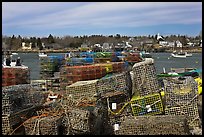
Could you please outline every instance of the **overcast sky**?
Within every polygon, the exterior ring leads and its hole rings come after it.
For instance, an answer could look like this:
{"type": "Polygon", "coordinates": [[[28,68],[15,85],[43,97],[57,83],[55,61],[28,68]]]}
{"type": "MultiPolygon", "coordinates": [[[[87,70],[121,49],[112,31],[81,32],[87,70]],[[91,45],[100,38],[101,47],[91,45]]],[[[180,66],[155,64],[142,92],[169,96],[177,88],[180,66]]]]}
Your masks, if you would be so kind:
{"type": "Polygon", "coordinates": [[[154,35],[158,33],[165,35],[178,34],[192,36],[197,36],[202,29],[202,3],[200,2],[136,2],[2,2],[2,33],[9,36],[14,35],[43,37],[51,34],[55,36],[59,36],[72,35],[72,36],[101,34],[102,35],[113,35],[118,34],[131,36],[142,35],[154,35]]]}

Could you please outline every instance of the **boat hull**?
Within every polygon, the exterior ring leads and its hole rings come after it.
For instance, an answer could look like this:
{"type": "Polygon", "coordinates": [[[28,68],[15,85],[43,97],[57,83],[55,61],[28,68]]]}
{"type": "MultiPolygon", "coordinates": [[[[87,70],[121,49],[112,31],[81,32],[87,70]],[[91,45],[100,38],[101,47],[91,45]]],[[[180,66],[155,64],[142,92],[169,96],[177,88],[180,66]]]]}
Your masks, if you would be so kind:
{"type": "Polygon", "coordinates": [[[180,55],[172,53],[171,56],[175,58],[186,58],[186,55],[180,55]]]}

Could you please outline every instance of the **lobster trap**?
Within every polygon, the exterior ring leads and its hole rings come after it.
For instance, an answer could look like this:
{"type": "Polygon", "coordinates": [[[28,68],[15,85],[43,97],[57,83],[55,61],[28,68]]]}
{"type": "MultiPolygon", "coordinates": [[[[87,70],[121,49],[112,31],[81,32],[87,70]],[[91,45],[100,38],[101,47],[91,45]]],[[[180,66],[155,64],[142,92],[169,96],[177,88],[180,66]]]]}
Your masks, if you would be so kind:
{"type": "Polygon", "coordinates": [[[2,134],[5,135],[11,134],[13,131],[13,135],[14,133],[15,127],[20,125],[21,124],[26,120],[35,115],[36,115],[36,111],[42,107],[43,106],[34,106],[36,107],[32,107],[25,109],[24,109],[15,113],[13,113],[9,115],[2,115],[2,134]]]}
{"type": "Polygon", "coordinates": [[[165,115],[177,115],[175,116],[181,115],[185,115],[187,118],[187,123],[188,121],[189,128],[200,127],[201,125],[201,120],[199,115],[198,108],[197,104],[190,104],[185,106],[183,105],[184,106],[179,106],[175,107],[165,108],[165,115]]]}
{"type": "Polygon", "coordinates": [[[118,118],[125,116],[132,115],[132,111],[129,102],[130,98],[123,92],[119,91],[113,92],[115,91],[101,94],[101,96],[97,101],[97,105],[101,107],[103,112],[103,124],[102,129],[103,127],[103,133],[101,134],[110,135],[108,134],[113,134],[113,130],[111,124],[114,121],[118,120],[118,118]]]}
{"type": "Polygon", "coordinates": [[[101,96],[99,95],[109,92],[115,91],[119,91],[123,92],[129,96],[130,98],[131,96],[131,80],[130,75],[128,71],[125,72],[114,74],[108,77],[104,77],[102,78],[97,81],[97,96],[101,96]]]}
{"type": "Polygon", "coordinates": [[[63,122],[64,127],[65,125],[65,131],[67,131],[67,133],[65,134],[74,135],[87,134],[91,134],[93,132],[94,126],[94,116],[92,112],[91,114],[91,111],[85,109],[81,109],[75,108],[77,109],[73,109],[68,111],[67,112],[64,117],[63,122]]]}
{"type": "Polygon", "coordinates": [[[60,115],[55,115],[57,116],[51,115],[50,116],[34,117],[31,118],[24,122],[25,131],[26,135],[59,135],[60,133],[60,127],[62,124],[62,116],[60,115]]]}
{"type": "Polygon", "coordinates": [[[165,106],[168,107],[180,106],[181,105],[196,104],[198,103],[198,97],[197,90],[198,90],[196,81],[192,77],[186,76],[188,77],[176,77],[164,79],[163,80],[165,88],[165,106]]]}
{"type": "Polygon", "coordinates": [[[2,115],[9,115],[13,113],[15,113],[26,108],[28,108],[34,106],[41,105],[43,104],[45,100],[45,97],[43,93],[44,92],[40,92],[41,88],[37,85],[31,84],[23,84],[21,85],[17,85],[5,87],[2,88],[2,115]]]}
{"type": "Polygon", "coordinates": [[[8,86],[22,84],[28,84],[30,81],[30,70],[27,68],[22,67],[20,68],[14,68],[10,67],[12,68],[7,68],[3,67],[2,70],[2,86],[5,87],[3,86],[8,86]]]}
{"type": "Polygon", "coordinates": [[[66,90],[66,86],[70,85],[78,81],[93,80],[100,78],[101,78],[106,75],[106,69],[98,65],[86,65],[84,66],[63,66],[60,71],[60,90],[66,90]]]}
{"type": "Polygon", "coordinates": [[[152,115],[159,114],[163,113],[163,106],[161,97],[159,93],[156,93],[148,95],[141,97],[136,97],[136,96],[132,98],[130,104],[131,102],[131,106],[132,110],[134,116],[147,115],[152,115]]]}
{"type": "Polygon", "coordinates": [[[154,60],[150,58],[145,58],[145,60],[141,62],[135,63],[132,69],[133,73],[133,85],[134,89],[132,90],[132,94],[139,96],[144,96],[150,94],[157,93],[159,90],[159,86],[156,74],[156,70],[154,64],[154,60]]]}
{"type": "Polygon", "coordinates": [[[83,99],[87,100],[94,103],[96,102],[96,97],[94,96],[96,93],[96,84],[97,80],[89,80],[87,81],[79,81],[73,84],[66,87],[66,94],[67,96],[71,96],[74,100],[78,100],[82,102],[83,99]]]}
{"type": "Polygon", "coordinates": [[[115,121],[112,125],[114,132],[115,135],[189,135],[189,130],[187,125],[186,127],[186,117],[184,116],[176,116],[159,115],[155,116],[139,116],[133,117],[135,116],[122,117],[121,116],[120,121],[115,121]]]}

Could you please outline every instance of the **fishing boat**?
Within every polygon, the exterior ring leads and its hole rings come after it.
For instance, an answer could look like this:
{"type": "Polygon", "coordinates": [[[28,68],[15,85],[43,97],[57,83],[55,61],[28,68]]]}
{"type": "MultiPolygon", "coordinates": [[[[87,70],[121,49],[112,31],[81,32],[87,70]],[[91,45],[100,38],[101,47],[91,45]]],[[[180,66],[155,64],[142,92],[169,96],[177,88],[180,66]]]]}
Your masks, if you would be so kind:
{"type": "Polygon", "coordinates": [[[171,77],[186,76],[192,76],[192,74],[196,72],[197,73],[201,74],[202,72],[202,70],[201,69],[193,68],[171,68],[170,72],[166,72],[165,69],[166,68],[163,68],[163,72],[159,74],[156,75],[159,77],[171,77]]]}
{"type": "Polygon", "coordinates": [[[141,57],[146,58],[152,58],[151,54],[150,53],[145,51],[141,51],[140,53],[141,57]]]}
{"type": "Polygon", "coordinates": [[[187,57],[191,57],[193,55],[190,53],[185,52],[186,56],[187,57]]]}
{"type": "Polygon", "coordinates": [[[23,65],[20,61],[20,65],[17,66],[16,64],[16,60],[12,59],[11,60],[10,65],[7,65],[6,62],[6,58],[4,58],[4,60],[2,64],[2,68],[28,68],[28,66],[23,65]]]}
{"type": "Polygon", "coordinates": [[[13,55],[18,55],[18,53],[12,52],[14,53],[10,53],[13,55]]]}
{"type": "Polygon", "coordinates": [[[175,52],[171,53],[171,56],[175,58],[186,58],[186,56],[187,58],[186,53],[182,52],[183,51],[179,52],[173,51],[175,52]]]}
{"type": "Polygon", "coordinates": [[[43,52],[39,52],[38,55],[40,57],[47,57],[47,54],[43,52]]]}

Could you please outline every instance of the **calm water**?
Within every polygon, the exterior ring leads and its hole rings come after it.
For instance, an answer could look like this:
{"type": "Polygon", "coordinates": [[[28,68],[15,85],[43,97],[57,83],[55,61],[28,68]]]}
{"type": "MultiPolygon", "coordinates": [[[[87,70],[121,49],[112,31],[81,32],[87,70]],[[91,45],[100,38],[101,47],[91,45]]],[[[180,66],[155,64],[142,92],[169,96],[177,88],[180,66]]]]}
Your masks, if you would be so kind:
{"type": "MultiPolygon", "coordinates": [[[[193,68],[202,69],[202,53],[193,53],[193,56],[185,59],[179,58],[174,58],[170,57],[170,53],[151,53],[152,57],[154,58],[156,70],[158,74],[159,73],[163,72],[163,66],[168,72],[170,69],[171,68],[180,68],[184,67],[193,68]]],[[[38,53],[19,53],[18,56],[20,56],[23,61],[23,64],[29,67],[31,71],[30,70],[31,80],[41,79],[40,78],[40,73],[39,75],[40,67],[39,63],[40,64],[39,60],[38,53]]],[[[64,53],[48,53],[48,55],[64,55],[64,53]]]]}

